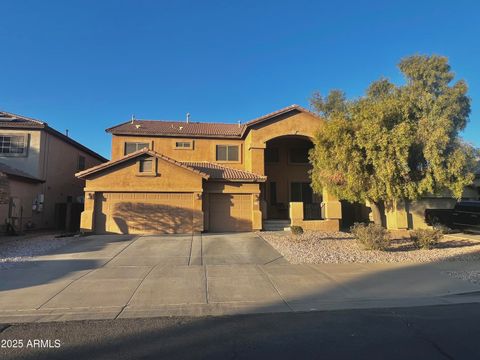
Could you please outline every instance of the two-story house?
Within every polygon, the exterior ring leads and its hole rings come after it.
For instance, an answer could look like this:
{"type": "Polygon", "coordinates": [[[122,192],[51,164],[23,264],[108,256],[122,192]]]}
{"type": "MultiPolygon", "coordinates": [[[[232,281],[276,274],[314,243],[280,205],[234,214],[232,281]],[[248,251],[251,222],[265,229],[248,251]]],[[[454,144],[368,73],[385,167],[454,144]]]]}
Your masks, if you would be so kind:
{"type": "Polygon", "coordinates": [[[85,181],[75,177],[75,173],[108,160],[67,136],[50,127],[46,122],[7,112],[0,111],[0,226],[10,223],[18,230],[48,228],[63,228],[78,225],[83,200],[85,181]],[[74,209],[80,209],[76,215],[74,209]]]}
{"type": "Polygon", "coordinates": [[[247,231],[262,229],[271,221],[286,225],[297,224],[309,229],[338,230],[341,216],[341,205],[339,201],[325,193],[321,196],[315,196],[310,188],[308,152],[313,145],[312,139],[324,120],[298,105],[293,105],[242,124],[222,123],[204,123],[185,121],[131,120],[106,130],[112,135],[112,160],[78,173],[78,178],[86,180],[85,195],[85,209],[82,215],[81,229],[86,232],[109,233],[173,233],[247,231]]]}

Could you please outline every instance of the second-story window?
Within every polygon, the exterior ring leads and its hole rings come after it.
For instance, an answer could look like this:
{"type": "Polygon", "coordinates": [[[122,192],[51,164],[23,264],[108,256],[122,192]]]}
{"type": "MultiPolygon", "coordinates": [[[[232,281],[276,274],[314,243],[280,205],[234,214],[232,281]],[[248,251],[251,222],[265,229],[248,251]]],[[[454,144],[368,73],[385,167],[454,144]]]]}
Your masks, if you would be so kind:
{"type": "Polygon", "coordinates": [[[27,135],[12,135],[8,134],[0,135],[0,156],[27,156],[27,135]]]}
{"type": "Polygon", "coordinates": [[[290,163],[301,164],[305,164],[309,162],[309,148],[291,148],[289,154],[289,159],[290,163]]]}
{"type": "Polygon", "coordinates": [[[84,170],[86,167],[85,161],[85,157],[80,155],[79,154],[78,159],[77,170],[80,171],[84,170]]]}
{"type": "Polygon", "coordinates": [[[144,148],[149,148],[149,143],[143,142],[126,142],[125,145],[124,151],[124,155],[127,155],[131,153],[135,152],[144,148]]]}
{"type": "Polygon", "coordinates": [[[239,146],[237,145],[217,145],[216,148],[216,160],[219,161],[239,161],[239,146]]]}
{"type": "Polygon", "coordinates": [[[178,149],[191,149],[192,147],[192,142],[186,141],[179,141],[175,142],[175,148],[178,149]]]}
{"type": "Polygon", "coordinates": [[[265,150],[265,161],[268,163],[278,163],[279,161],[279,148],[271,148],[267,147],[265,150]]]}

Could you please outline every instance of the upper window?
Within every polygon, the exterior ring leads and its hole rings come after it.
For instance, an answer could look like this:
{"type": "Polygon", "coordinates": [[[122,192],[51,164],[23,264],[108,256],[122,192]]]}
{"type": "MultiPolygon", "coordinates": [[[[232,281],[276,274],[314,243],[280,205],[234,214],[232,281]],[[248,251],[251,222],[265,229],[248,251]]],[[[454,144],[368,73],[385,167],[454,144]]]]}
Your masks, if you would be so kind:
{"type": "Polygon", "coordinates": [[[237,145],[217,145],[216,148],[216,160],[219,161],[239,161],[239,146],[237,145]]]}
{"type": "Polygon", "coordinates": [[[309,148],[291,148],[290,151],[289,155],[289,159],[291,163],[301,163],[301,164],[310,162],[309,161],[308,155],[309,151],[309,148]]]}
{"type": "Polygon", "coordinates": [[[27,144],[27,140],[26,142],[27,136],[25,135],[0,135],[0,156],[26,156],[27,144]]]}
{"type": "Polygon", "coordinates": [[[124,151],[124,155],[127,155],[131,153],[135,152],[144,148],[149,148],[149,143],[141,142],[126,142],[125,145],[124,151]]]}
{"type": "Polygon", "coordinates": [[[150,158],[151,159],[141,159],[139,162],[139,172],[142,173],[153,173],[154,165],[154,160],[150,158]]]}
{"type": "Polygon", "coordinates": [[[278,163],[279,161],[279,148],[271,148],[267,147],[265,150],[265,161],[268,163],[278,163]]]}
{"type": "Polygon", "coordinates": [[[86,168],[85,161],[85,157],[80,155],[79,154],[78,161],[77,170],[80,171],[84,170],[86,168]]]}
{"type": "Polygon", "coordinates": [[[175,142],[175,148],[178,149],[191,149],[192,147],[192,142],[186,141],[179,141],[175,142]]]}

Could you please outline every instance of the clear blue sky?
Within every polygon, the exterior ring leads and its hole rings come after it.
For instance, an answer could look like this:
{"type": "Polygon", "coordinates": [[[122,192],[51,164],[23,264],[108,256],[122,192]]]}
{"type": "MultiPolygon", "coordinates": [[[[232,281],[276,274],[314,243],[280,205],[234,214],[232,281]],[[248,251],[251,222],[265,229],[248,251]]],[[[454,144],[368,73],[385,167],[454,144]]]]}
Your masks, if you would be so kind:
{"type": "Polygon", "coordinates": [[[311,94],[317,90],[324,93],[333,88],[343,89],[350,96],[359,96],[370,82],[382,76],[401,83],[401,77],[396,65],[401,57],[417,53],[448,55],[454,71],[469,84],[472,101],[471,119],[463,137],[480,147],[480,1],[300,1],[176,1],[44,1],[0,0],[0,109],[42,119],[61,132],[68,128],[72,137],[106,156],[110,157],[110,136],[104,132],[105,128],[128,120],[133,113],[138,118],[182,120],[189,111],[193,121],[245,121],[294,103],[308,107],[311,94]]]}

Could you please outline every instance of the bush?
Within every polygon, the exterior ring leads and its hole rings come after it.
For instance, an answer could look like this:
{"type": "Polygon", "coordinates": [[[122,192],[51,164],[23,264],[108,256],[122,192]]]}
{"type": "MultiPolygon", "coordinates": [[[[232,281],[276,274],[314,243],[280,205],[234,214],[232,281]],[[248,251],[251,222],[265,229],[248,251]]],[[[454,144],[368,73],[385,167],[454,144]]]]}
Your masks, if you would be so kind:
{"type": "Polygon", "coordinates": [[[381,226],[376,224],[371,224],[355,223],[351,228],[351,232],[357,238],[357,243],[363,246],[367,250],[385,250],[390,242],[387,230],[381,226]]]}
{"type": "Polygon", "coordinates": [[[290,227],[291,233],[294,235],[300,235],[304,233],[304,231],[302,227],[300,226],[296,226],[294,225],[290,227]]]}
{"type": "Polygon", "coordinates": [[[438,229],[418,229],[411,232],[410,236],[412,240],[416,247],[423,249],[431,249],[442,239],[443,235],[442,231],[438,229]]]}
{"type": "Polygon", "coordinates": [[[446,225],[438,223],[434,223],[432,226],[434,227],[432,228],[438,230],[443,234],[451,234],[455,231],[446,225]]]}

